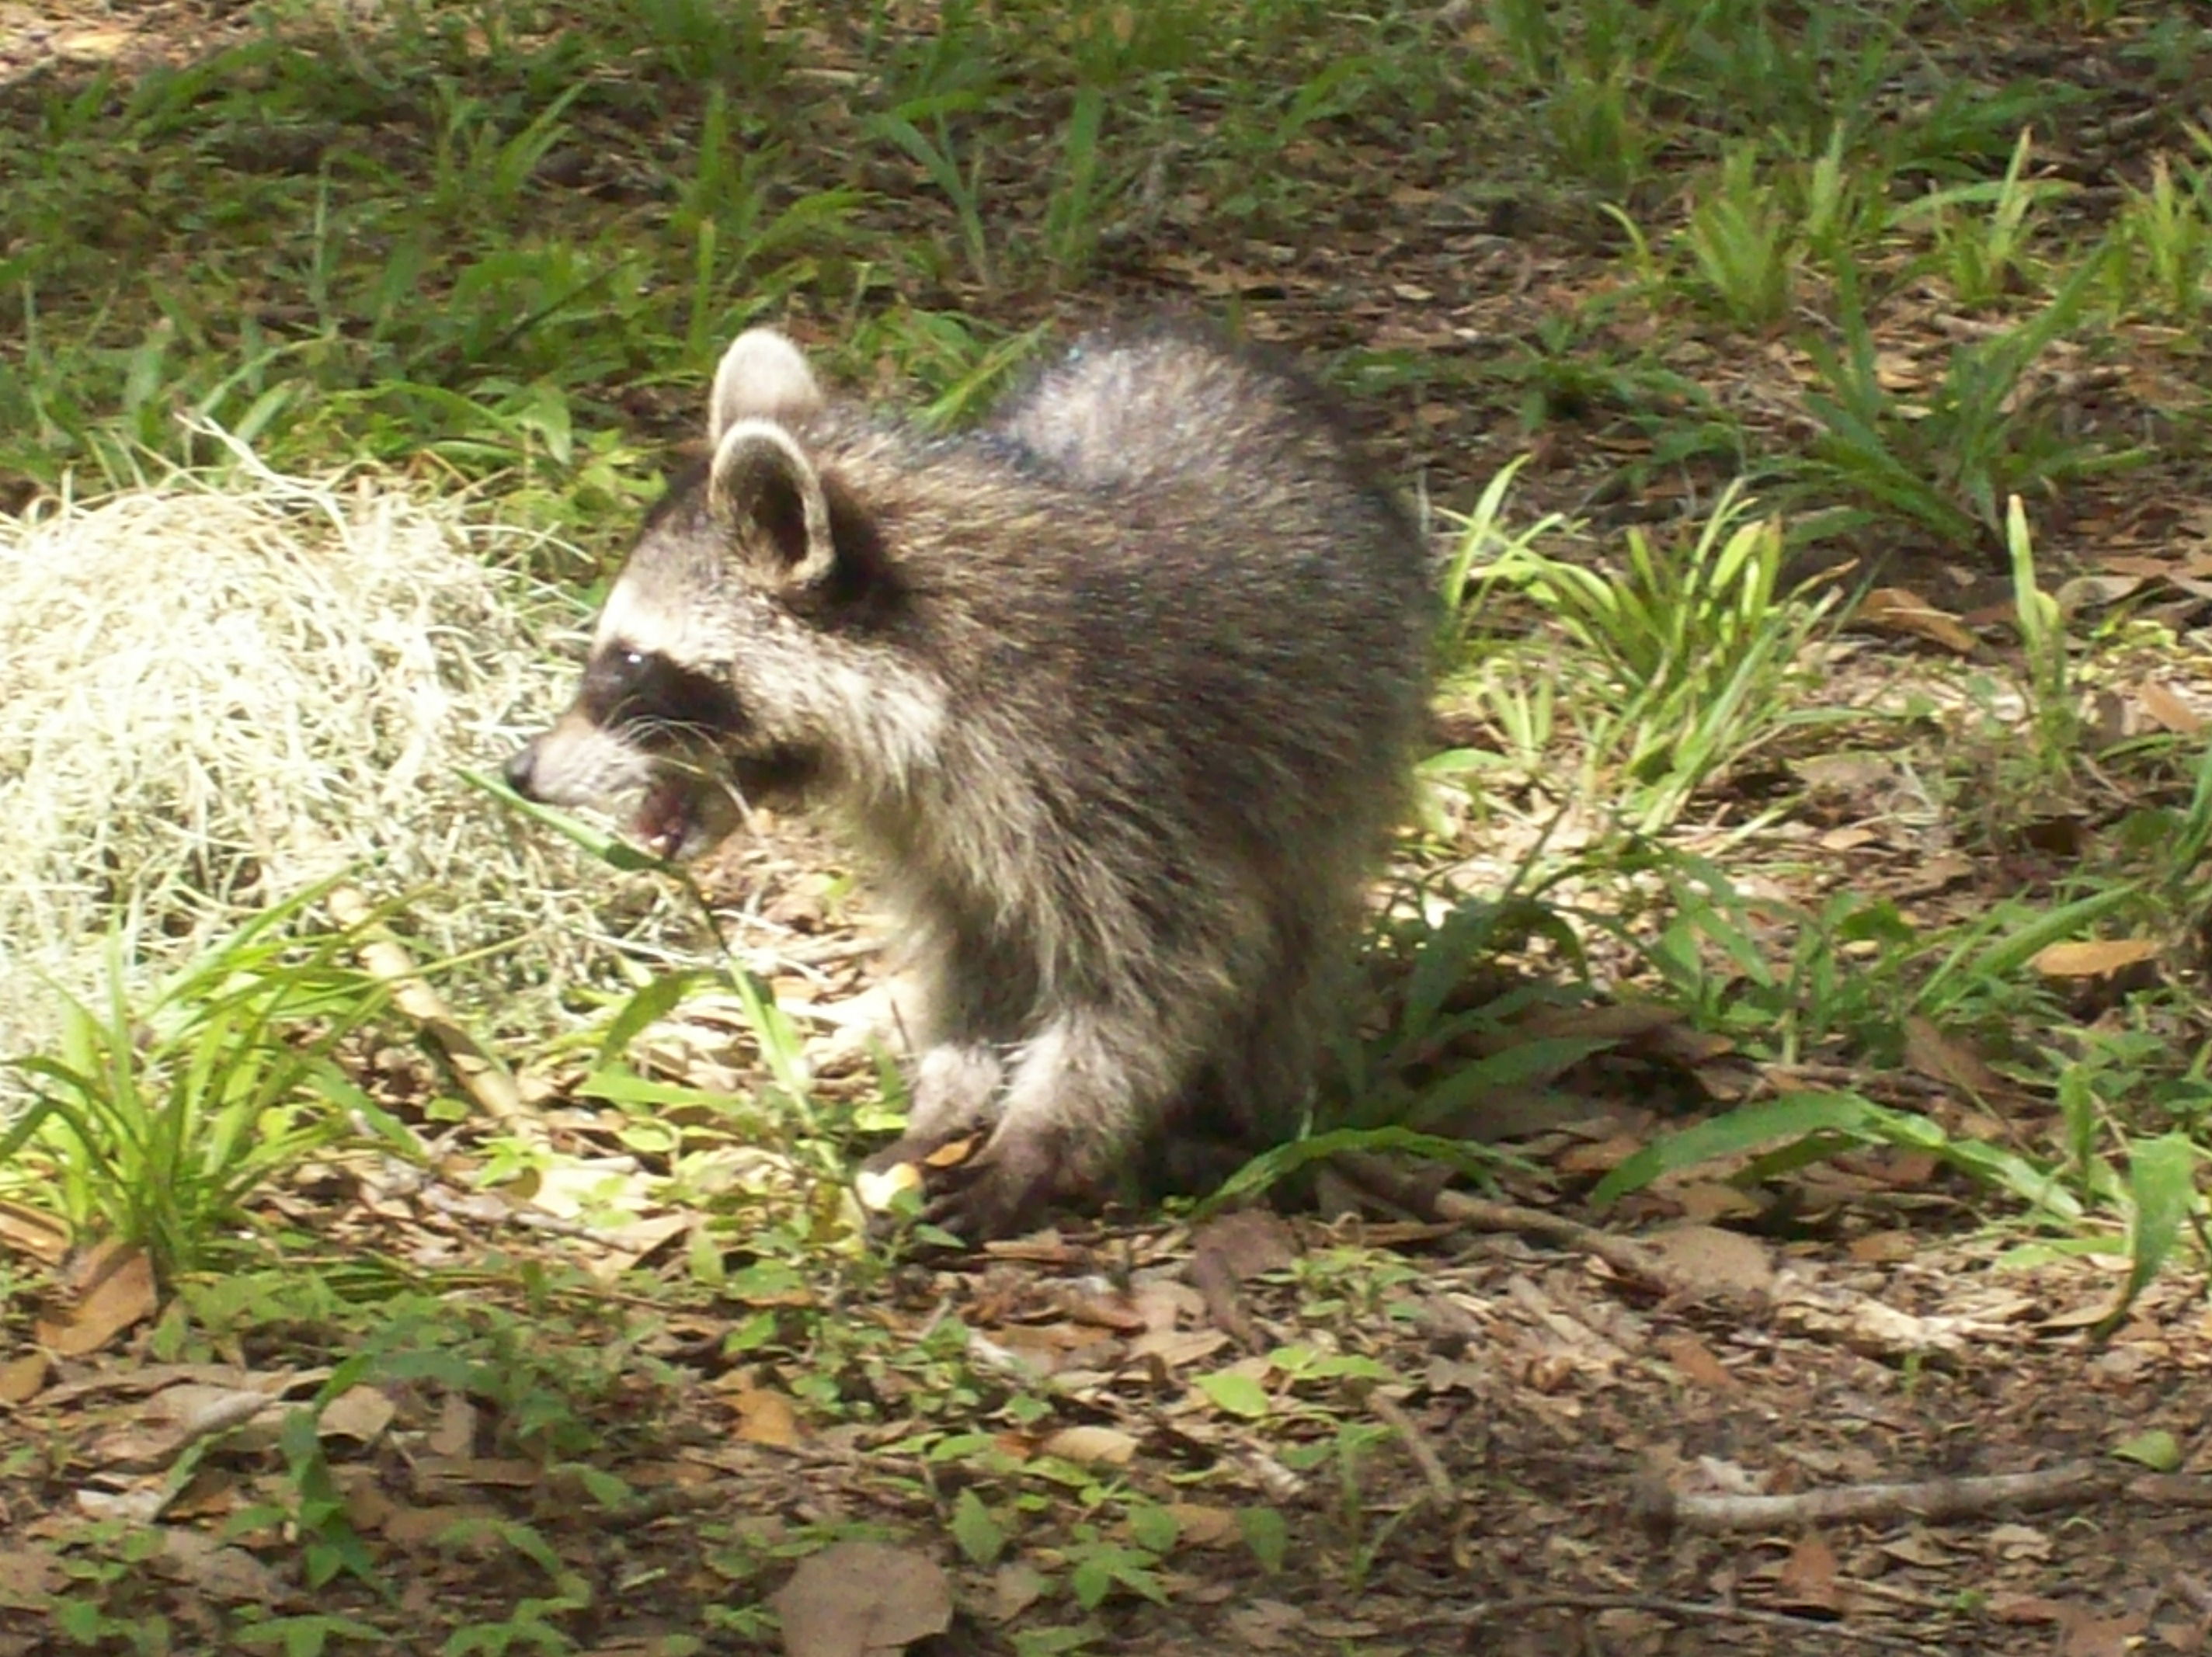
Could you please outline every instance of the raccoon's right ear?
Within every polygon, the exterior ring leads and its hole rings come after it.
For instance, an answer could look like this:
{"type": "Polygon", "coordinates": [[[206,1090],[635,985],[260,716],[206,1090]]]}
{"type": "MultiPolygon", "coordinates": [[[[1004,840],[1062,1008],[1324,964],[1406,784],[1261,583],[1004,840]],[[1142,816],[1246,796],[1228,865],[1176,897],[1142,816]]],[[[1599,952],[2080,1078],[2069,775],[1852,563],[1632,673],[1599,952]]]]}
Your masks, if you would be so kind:
{"type": "Polygon", "coordinates": [[[709,473],[709,499],[714,517],[726,527],[738,554],[751,559],[780,584],[792,588],[815,585],[832,572],[836,557],[827,500],[820,476],[797,442],[778,422],[750,417],[734,423],[720,436],[709,473]]]}
{"type": "Polygon", "coordinates": [[[726,349],[716,372],[710,398],[709,442],[718,451],[730,429],[745,420],[769,420],[790,424],[819,410],[824,400],[817,383],[799,350],[784,336],[770,329],[754,329],[741,335],[726,349]]]}

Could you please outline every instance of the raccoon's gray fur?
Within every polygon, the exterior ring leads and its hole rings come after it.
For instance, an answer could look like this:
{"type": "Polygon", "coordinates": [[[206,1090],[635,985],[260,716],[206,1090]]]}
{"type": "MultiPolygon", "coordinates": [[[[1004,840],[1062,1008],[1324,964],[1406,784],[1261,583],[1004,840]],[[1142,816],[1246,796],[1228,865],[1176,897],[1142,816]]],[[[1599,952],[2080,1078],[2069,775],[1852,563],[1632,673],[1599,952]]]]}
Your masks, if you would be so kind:
{"type": "Polygon", "coordinates": [[[1122,1161],[1146,1144],[1285,1122],[1305,1100],[1370,873],[1400,812],[1426,689],[1432,601],[1425,548],[1316,391],[1299,377],[1192,331],[1156,329],[1082,344],[974,434],[934,441],[827,399],[796,349],[774,331],[749,331],[728,348],[711,395],[711,461],[671,486],[608,596],[575,706],[508,764],[519,792],[564,804],[642,788],[636,833],[664,853],[696,852],[738,821],[744,800],[814,803],[839,816],[874,870],[922,986],[908,1135],[879,1161],[907,1160],[971,1130],[988,1134],[980,1155],[951,1172],[931,1169],[933,1214],[973,1240],[1021,1226],[1054,1198],[1097,1196],[1122,1161]]]}

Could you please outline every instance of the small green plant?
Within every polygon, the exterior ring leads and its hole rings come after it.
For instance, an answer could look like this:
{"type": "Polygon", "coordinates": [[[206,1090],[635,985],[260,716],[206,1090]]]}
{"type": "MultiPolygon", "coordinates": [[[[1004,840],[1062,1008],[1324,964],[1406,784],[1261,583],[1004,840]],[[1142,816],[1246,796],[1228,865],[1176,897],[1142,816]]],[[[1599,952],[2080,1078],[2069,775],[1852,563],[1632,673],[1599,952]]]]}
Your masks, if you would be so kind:
{"type": "Polygon", "coordinates": [[[980,142],[972,143],[964,165],[961,158],[961,141],[954,136],[950,118],[972,112],[979,106],[975,94],[961,90],[921,100],[872,119],[868,130],[908,155],[954,208],[970,271],[985,289],[995,287],[994,263],[984,217],[986,147],[980,142]]]}
{"type": "MultiPolygon", "coordinates": [[[[1943,380],[1922,404],[1900,402],[1881,380],[1875,340],[1849,264],[1838,268],[1838,313],[1843,349],[1817,340],[1810,347],[1822,389],[1807,398],[1808,409],[1823,429],[1809,453],[1782,468],[1802,485],[1843,491],[1878,513],[1913,522],[1946,543],[1970,549],[2002,545],[2008,495],[2141,463],[2141,450],[2100,451],[2061,429],[2037,399],[2022,394],[2024,377],[2052,343],[2079,322],[2110,254],[2106,243],[2084,258],[2044,311],[2008,331],[1955,348],[1943,380]]],[[[1865,523],[1864,507],[1826,510],[1804,530],[1809,537],[1865,523]]]]}
{"type": "Polygon", "coordinates": [[[1801,231],[1778,185],[1759,177],[1758,145],[1744,143],[1730,147],[1717,178],[1693,203],[1684,235],[1698,271],[1723,312],[1739,325],[1753,328],[1769,328],[1789,316],[1795,294],[1795,272],[1801,231]]]}
{"type": "Polygon", "coordinates": [[[1102,166],[1100,136],[1105,106],[1104,94],[1095,85],[1079,88],[1063,139],[1060,173],[1047,206],[1044,226],[1046,253],[1058,280],[1073,281],[1088,267],[1095,249],[1109,185],[1102,166]]]}
{"type": "Polygon", "coordinates": [[[230,1253],[254,1191],[318,1149],[362,1129],[411,1154],[412,1137],[353,1081],[334,1055],[338,1044],[384,1007],[386,989],[347,960],[357,936],[301,926],[316,890],[273,907],[133,1005],[119,938],[111,938],[107,1003],[97,1009],[66,996],[58,1050],[0,1061],[31,1093],[31,1102],[0,1139],[0,1178],[21,1197],[43,1200],[82,1231],[99,1230],[143,1246],[165,1283],[230,1253]]]}
{"type": "Polygon", "coordinates": [[[2085,721],[2081,694],[2075,682],[2071,651],[2059,602],[2038,584],[2033,541],[2023,503],[2016,494],[2007,503],[2005,535],[2014,610],[2023,656],[2023,682],[2037,766],[2047,779],[2062,779],[2071,774],[2081,750],[2085,721]]]}
{"type": "Polygon", "coordinates": [[[1649,835],[1676,819],[1698,786],[1760,747],[1794,720],[1789,687],[1802,652],[1820,630],[1834,597],[1793,598],[1778,592],[1784,543],[1778,521],[1753,519],[1741,489],[1731,484],[1686,546],[1655,545],[1638,528],[1629,531],[1623,567],[1613,576],[1522,546],[1479,568],[1482,581],[1528,598],[1565,634],[1575,652],[1564,665],[1551,650],[1528,659],[1527,669],[1571,679],[1571,710],[1585,741],[1582,796],[1613,798],[1614,823],[1624,832],[1649,835]]]}
{"type": "MultiPolygon", "coordinates": [[[[2185,167],[2179,179],[2168,155],[2154,155],[2149,187],[2124,186],[2126,194],[2115,226],[2116,239],[2125,253],[2112,267],[2128,300],[2145,300],[2155,314],[2178,324],[2193,324],[2203,313],[2208,277],[2212,277],[2212,170],[2200,166],[2185,167]]],[[[2212,136],[2191,130],[2199,149],[2212,155],[2212,136]]]]}
{"type": "Polygon", "coordinates": [[[1990,306],[2035,285],[2039,276],[2027,252],[2037,231],[2036,209],[2066,187],[2056,181],[2029,179],[2027,169],[2032,150],[2030,131],[2021,130],[2003,175],[1996,181],[1941,188],[1898,210],[1895,222],[1903,227],[1926,221],[1934,243],[1928,263],[1946,279],[1958,304],[1972,309],[1990,306]],[[1973,211],[1986,205],[1986,215],[1973,211]]]}

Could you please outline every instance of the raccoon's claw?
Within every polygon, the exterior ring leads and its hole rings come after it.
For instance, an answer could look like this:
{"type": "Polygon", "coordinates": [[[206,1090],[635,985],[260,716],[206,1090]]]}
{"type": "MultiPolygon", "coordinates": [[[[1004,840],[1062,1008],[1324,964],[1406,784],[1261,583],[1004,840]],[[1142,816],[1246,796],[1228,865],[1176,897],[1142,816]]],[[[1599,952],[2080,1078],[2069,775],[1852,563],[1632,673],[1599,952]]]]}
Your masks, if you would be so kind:
{"type": "Polygon", "coordinates": [[[908,1136],[870,1156],[862,1165],[863,1174],[885,1175],[902,1168],[919,1178],[924,1196],[920,1217],[927,1223],[953,1232],[971,1246],[1017,1234],[1039,1217],[1052,1193],[1048,1169],[1034,1166],[1000,1135],[987,1142],[980,1132],[966,1131],[946,1135],[908,1136]]]}

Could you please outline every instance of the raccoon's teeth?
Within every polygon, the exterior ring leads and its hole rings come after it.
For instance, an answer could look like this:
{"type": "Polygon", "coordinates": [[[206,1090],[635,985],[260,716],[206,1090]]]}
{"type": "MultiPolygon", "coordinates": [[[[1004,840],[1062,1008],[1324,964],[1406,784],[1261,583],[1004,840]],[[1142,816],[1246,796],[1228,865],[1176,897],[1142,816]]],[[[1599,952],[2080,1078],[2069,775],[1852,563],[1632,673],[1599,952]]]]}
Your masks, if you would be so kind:
{"type": "Polygon", "coordinates": [[[633,821],[631,833],[642,847],[655,856],[665,859],[679,854],[691,828],[686,790],[673,783],[657,783],[649,789],[633,821]]]}

